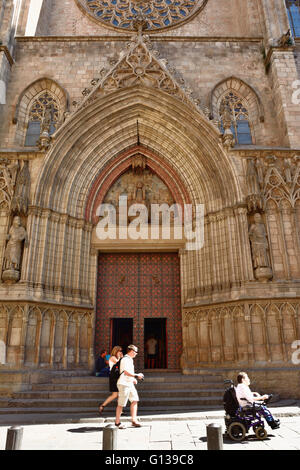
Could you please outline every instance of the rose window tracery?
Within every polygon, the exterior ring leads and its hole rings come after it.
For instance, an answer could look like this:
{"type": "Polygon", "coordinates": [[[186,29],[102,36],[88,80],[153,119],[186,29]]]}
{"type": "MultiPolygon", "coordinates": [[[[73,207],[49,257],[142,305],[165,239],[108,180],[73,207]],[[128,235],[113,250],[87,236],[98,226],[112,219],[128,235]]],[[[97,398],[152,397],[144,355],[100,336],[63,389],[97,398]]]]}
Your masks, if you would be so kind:
{"type": "Polygon", "coordinates": [[[95,19],[103,23],[108,26],[124,30],[134,30],[134,21],[141,13],[145,19],[146,25],[145,29],[149,31],[159,30],[175,26],[180,24],[191,18],[203,9],[208,0],[77,0],[80,6],[95,19]]]}

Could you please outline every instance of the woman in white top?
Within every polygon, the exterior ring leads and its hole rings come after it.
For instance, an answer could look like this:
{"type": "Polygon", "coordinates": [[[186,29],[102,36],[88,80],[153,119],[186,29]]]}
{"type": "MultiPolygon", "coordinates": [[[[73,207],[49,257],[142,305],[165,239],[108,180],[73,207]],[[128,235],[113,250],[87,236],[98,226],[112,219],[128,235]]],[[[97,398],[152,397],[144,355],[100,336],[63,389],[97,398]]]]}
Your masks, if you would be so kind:
{"type": "MultiPolygon", "coordinates": [[[[109,387],[111,394],[103,403],[99,405],[99,413],[101,414],[106,406],[112,401],[118,398],[118,387],[117,389],[116,383],[109,379],[109,387]]],[[[109,359],[109,363],[110,371],[115,364],[123,357],[122,349],[120,346],[116,346],[112,349],[111,354],[109,359]]]]}

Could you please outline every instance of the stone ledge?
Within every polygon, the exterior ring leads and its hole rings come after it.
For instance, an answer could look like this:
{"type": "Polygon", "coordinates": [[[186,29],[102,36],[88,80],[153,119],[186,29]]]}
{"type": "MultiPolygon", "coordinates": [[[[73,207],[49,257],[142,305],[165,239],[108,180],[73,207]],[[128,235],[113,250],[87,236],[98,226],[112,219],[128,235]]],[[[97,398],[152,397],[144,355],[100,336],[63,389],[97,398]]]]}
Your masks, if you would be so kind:
{"type": "MultiPolygon", "coordinates": [[[[92,42],[115,41],[126,42],[132,37],[133,33],[131,34],[124,34],[92,36],[32,36],[16,37],[16,41],[20,43],[24,42],[92,42]]],[[[246,37],[214,36],[210,37],[204,36],[161,36],[147,31],[147,35],[153,40],[167,42],[206,42],[244,42],[261,43],[264,39],[261,37],[246,37]]]]}

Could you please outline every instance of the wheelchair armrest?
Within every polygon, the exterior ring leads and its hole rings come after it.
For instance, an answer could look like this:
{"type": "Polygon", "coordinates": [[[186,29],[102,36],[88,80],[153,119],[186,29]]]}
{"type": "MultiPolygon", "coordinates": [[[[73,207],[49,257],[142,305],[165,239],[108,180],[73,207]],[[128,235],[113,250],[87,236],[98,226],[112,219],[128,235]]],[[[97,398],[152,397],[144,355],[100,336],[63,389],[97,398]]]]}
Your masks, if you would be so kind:
{"type": "Polygon", "coordinates": [[[273,398],[273,394],[270,394],[266,400],[264,400],[264,404],[268,404],[271,400],[273,398]]]}

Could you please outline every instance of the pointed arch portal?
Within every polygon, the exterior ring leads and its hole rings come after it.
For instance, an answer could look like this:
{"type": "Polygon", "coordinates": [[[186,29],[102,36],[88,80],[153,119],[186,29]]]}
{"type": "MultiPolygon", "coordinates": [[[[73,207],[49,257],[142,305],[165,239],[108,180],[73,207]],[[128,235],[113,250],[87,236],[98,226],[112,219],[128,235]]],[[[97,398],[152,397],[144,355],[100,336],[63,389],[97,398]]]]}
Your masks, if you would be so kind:
{"type": "MultiPolygon", "coordinates": [[[[134,314],[129,317],[133,319],[133,339],[143,349],[145,319],[160,319],[165,325],[166,337],[160,351],[166,353],[166,340],[168,345],[167,367],[178,368],[182,341],[181,329],[182,301],[187,295],[189,287],[186,282],[188,271],[201,262],[199,255],[186,254],[180,259],[177,252],[185,247],[181,242],[176,245],[137,245],[116,247],[111,244],[102,249],[98,261],[94,254],[100,249],[93,237],[97,221],[96,210],[113,184],[130,166],[135,155],[139,154],[146,158],[147,167],[164,182],[177,204],[204,204],[206,214],[217,212],[227,207],[235,207],[241,200],[241,192],[232,162],[222,147],[218,131],[210,121],[193,107],[162,91],[144,86],[137,85],[115,91],[105,96],[101,96],[77,111],[54,135],[54,142],[48,154],[36,188],[35,206],[60,214],[61,222],[46,233],[45,245],[28,253],[30,265],[47,250],[57,269],[56,273],[41,269],[40,274],[43,278],[41,284],[46,285],[56,277],[63,295],[74,291],[94,303],[96,298],[95,341],[95,350],[113,346],[111,338],[116,337],[112,327],[112,319],[128,317],[127,307],[136,301],[134,314]],[[105,277],[113,265],[103,273],[105,254],[114,260],[114,285],[110,277],[111,288],[107,288],[104,301],[105,277]],[[112,294],[113,284],[119,296],[114,308],[106,303],[112,294]],[[126,269],[135,258],[132,276],[127,270],[122,276],[120,271],[123,257],[126,269]],[[141,291],[148,292],[142,305],[148,305],[150,311],[141,311],[141,291]],[[137,145],[137,119],[139,123],[139,145],[137,145]],[[63,244],[57,250],[57,240],[61,237],[63,244]],[[160,310],[151,300],[160,303],[160,310]],[[168,298],[173,306],[168,309],[168,298]],[[163,287],[160,295],[154,293],[163,287]],[[129,284],[135,279],[135,287],[129,284]],[[140,277],[144,269],[146,274],[140,277]],[[169,291],[169,297],[163,297],[169,291]],[[56,239],[51,234],[56,233],[56,239]]],[[[36,231],[39,224],[44,224],[44,219],[37,214],[32,226],[36,231]]],[[[142,352],[140,361],[142,367],[144,359],[142,352]]],[[[212,239],[209,244],[217,243],[217,239],[212,239]]]]}

